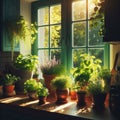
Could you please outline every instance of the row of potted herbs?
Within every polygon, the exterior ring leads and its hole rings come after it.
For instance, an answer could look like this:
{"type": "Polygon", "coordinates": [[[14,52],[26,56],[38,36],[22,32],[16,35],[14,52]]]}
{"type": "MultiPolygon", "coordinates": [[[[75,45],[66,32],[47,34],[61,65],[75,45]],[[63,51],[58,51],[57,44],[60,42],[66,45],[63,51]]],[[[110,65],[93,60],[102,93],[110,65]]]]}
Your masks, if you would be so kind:
{"type": "MultiPolygon", "coordinates": [[[[45,84],[45,86],[49,91],[50,95],[52,93],[52,89],[50,88],[56,88],[56,91],[61,88],[69,88],[69,90],[73,90],[71,89],[77,90],[77,93],[80,93],[80,91],[84,92],[86,95],[86,92],[91,93],[92,95],[100,93],[104,93],[109,91],[110,79],[111,75],[109,69],[103,69],[101,66],[101,62],[100,60],[95,58],[95,56],[91,56],[87,54],[81,54],[80,58],[81,58],[80,66],[76,67],[71,69],[71,73],[72,74],[68,75],[67,74],[63,65],[62,65],[58,62],[56,60],[52,60],[48,62],[44,65],[39,65],[38,58],[38,56],[32,55],[28,55],[24,56],[20,54],[17,58],[14,63],[14,66],[12,72],[18,77],[20,77],[20,80],[16,82],[17,90],[23,91],[24,89],[24,84],[28,79],[32,78],[32,73],[35,73],[36,69],[40,69],[42,72],[45,84]],[[51,75],[53,76],[50,81],[49,79],[48,79],[51,75]],[[30,75],[26,73],[32,71],[30,75]],[[45,77],[47,76],[48,75],[50,76],[46,79],[45,77]],[[21,88],[18,89],[18,87],[22,86],[22,90],[21,88]],[[28,71],[24,73],[22,72],[26,70],[26,71],[28,71]],[[26,75],[27,75],[27,76],[23,76],[23,74],[26,75]],[[19,71],[20,69],[21,71],[21,72],[19,71]],[[68,79],[69,77],[69,81],[68,79]],[[21,84],[21,80],[22,82],[21,84]]],[[[66,100],[62,100],[65,102],[66,102],[66,100]]],[[[59,100],[58,102],[60,102],[59,100]]]]}

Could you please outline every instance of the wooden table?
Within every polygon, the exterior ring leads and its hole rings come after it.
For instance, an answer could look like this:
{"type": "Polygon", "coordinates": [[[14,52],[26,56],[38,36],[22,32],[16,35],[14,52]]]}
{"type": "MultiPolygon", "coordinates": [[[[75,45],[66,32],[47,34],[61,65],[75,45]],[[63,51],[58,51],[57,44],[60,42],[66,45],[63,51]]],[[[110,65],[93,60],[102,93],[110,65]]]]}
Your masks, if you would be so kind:
{"type": "Polygon", "coordinates": [[[77,107],[77,103],[74,99],[74,101],[71,101],[69,97],[68,102],[68,103],[62,105],[58,105],[55,103],[55,99],[51,98],[48,98],[47,103],[42,105],[39,105],[38,100],[29,100],[29,98],[25,96],[21,95],[20,95],[18,96],[17,96],[5,98],[0,99],[0,112],[0,116],[2,116],[0,120],[6,120],[9,118],[8,115],[10,115],[12,116],[10,117],[12,118],[8,120],[12,120],[33,120],[37,120],[38,118],[41,120],[41,115],[43,118],[43,120],[120,120],[119,118],[115,118],[110,112],[108,105],[109,104],[105,105],[105,109],[101,110],[102,111],[97,111],[92,108],[92,104],[89,102],[87,102],[86,107],[82,108],[81,109],[78,105],[77,107]],[[9,113],[11,112],[12,114],[12,115],[9,113]]]}

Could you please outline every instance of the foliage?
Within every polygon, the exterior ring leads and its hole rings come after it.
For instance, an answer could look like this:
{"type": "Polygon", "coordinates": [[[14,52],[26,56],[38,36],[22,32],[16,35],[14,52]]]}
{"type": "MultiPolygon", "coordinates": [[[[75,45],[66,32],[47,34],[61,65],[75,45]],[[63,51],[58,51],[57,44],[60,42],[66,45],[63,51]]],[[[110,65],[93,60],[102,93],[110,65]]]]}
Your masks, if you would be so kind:
{"type": "Polygon", "coordinates": [[[81,54],[80,57],[80,65],[77,67],[71,69],[71,72],[75,81],[76,85],[76,87],[80,89],[88,83],[91,78],[91,77],[93,78],[94,76],[94,80],[97,76],[97,75],[101,68],[101,61],[100,59],[96,59],[96,57],[94,56],[92,56],[88,54],[81,54]]]}
{"type": "Polygon", "coordinates": [[[91,21],[91,27],[96,27],[101,26],[100,30],[99,31],[99,35],[104,35],[105,30],[104,29],[104,18],[105,4],[105,0],[99,0],[99,3],[98,0],[95,4],[94,11],[91,18],[90,17],[91,21]]]}
{"type": "Polygon", "coordinates": [[[60,75],[64,73],[65,73],[65,69],[63,65],[62,64],[58,64],[60,63],[54,59],[53,59],[49,61],[48,61],[44,64],[41,65],[40,68],[43,74],[52,75],[60,75]]]}
{"type": "Polygon", "coordinates": [[[102,68],[99,73],[99,78],[103,80],[104,80],[105,84],[105,87],[106,91],[109,91],[110,87],[111,74],[110,69],[104,68],[102,68]]]}
{"type": "Polygon", "coordinates": [[[21,41],[23,41],[27,43],[27,48],[30,43],[30,45],[33,44],[37,36],[37,30],[36,23],[32,24],[34,23],[32,23],[29,25],[25,19],[24,20],[23,16],[20,16],[14,20],[9,21],[8,20],[6,24],[7,30],[9,37],[9,38],[11,42],[12,53],[13,55],[14,47],[21,41]]]}
{"type": "Polygon", "coordinates": [[[72,86],[73,81],[72,80],[69,76],[63,75],[56,77],[51,81],[51,86],[55,88],[56,89],[60,89],[71,88],[72,86]]]}
{"type": "Polygon", "coordinates": [[[15,76],[16,75],[9,74],[5,74],[4,78],[2,79],[5,81],[3,81],[5,85],[13,85],[16,81],[20,80],[20,78],[15,76]]]}
{"type": "Polygon", "coordinates": [[[100,79],[96,79],[98,80],[93,81],[95,80],[89,82],[88,87],[87,85],[87,90],[89,94],[96,95],[100,93],[102,93],[107,92],[105,88],[105,85],[104,80],[100,79]]]}
{"type": "Polygon", "coordinates": [[[42,86],[39,90],[38,88],[37,95],[40,96],[48,96],[49,94],[49,92],[47,88],[43,86],[43,88],[42,86]]]}
{"type": "Polygon", "coordinates": [[[14,63],[14,66],[19,69],[31,71],[33,71],[37,68],[39,63],[38,58],[38,56],[34,55],[32,55],[28,54],[30,55],[25,55],[19,54],[14,63]]]}
{"type": "Polygon", "coordinates": [[[37,80],[30,78],[32,79],[28,79],[24,84],[24,89],[25,93],[30,92],[36,92],[34,91],[38,92],[36,91],[42,87],[42,84],[41,83],[36,81],[37,80]]]}

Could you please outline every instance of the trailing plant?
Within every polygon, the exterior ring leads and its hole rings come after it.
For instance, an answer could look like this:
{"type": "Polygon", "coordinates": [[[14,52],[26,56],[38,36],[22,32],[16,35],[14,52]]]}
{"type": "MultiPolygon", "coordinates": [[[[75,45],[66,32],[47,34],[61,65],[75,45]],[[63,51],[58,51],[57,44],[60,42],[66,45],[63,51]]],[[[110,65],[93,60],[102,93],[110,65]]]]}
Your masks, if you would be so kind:
{"type": "Polygon", "coordinates": [[[14,47],[21,41],[25,41],[23,42],[27,43],[27,48],[29,44],[30,45],[33,44],[37,36],[37,27],[36,23],[32,23],[29,25],[27,21],[22,17],[24,16],[19,16],[19,17],[13,20],[9,21],[8,20],[6,24],[7,30],[11,44],[12,54],[12,58],[13,60],[14,47]]]}
{"type": "Polygon", "coordinates": [[[14,66],[19,69],[23,70],[32,71],[36,70],[36,68],[37,68],[39,64],[38,57],[37,55],[33,55],[29,54],[30,55],[25,55],[19,54],[14,63],[14,66]]]}

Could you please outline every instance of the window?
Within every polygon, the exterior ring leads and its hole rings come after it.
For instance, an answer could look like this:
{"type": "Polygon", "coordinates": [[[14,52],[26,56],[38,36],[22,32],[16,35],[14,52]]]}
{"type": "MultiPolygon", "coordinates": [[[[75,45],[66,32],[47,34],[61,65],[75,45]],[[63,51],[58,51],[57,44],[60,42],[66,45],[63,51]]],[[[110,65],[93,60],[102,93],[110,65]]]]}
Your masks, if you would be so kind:
{"type": "Polygon", "coordinates": [[[34,2],[32,5],[32,15],[33,21],[37,21],[38,25],[38,37],[37,41],[33,47],[33,51],[39,56],[40,60],[41,63],[45,62],[45,60],[49,59],[53,59],[54,57],[58,60],[65,65],[68,70],[72,67],[75,67],[79,65],[79,60],[80,54],[85,53],[90,53],[91,55],[95,55],[96,57],[101,59],[103,61],[103,65],[108,67],[109,65],[108,59],[109,57],[109,46],[102,42],[102,36],[99,36],[98,33],[100,26],[93,28],[90,26],[92,21],[90,21],[91,14],[93,13],[94,7],[94,2],[97,0],[44,0],[46,1],[39,0],[39,2],[34,2]]]}

